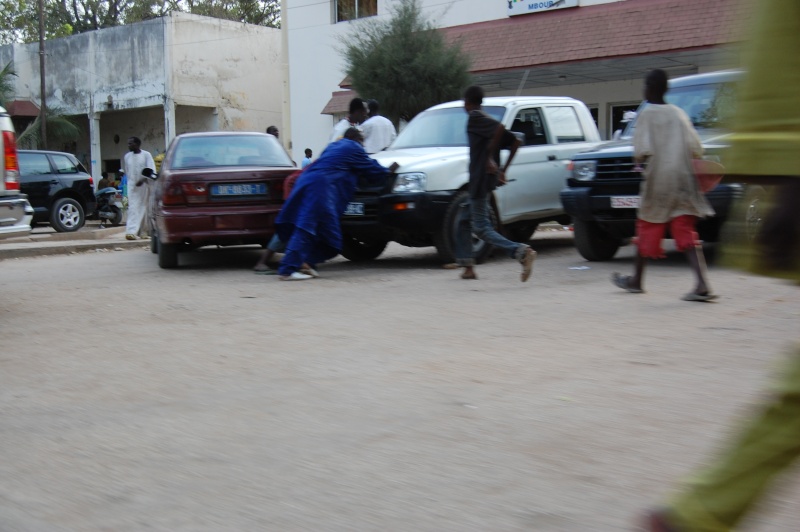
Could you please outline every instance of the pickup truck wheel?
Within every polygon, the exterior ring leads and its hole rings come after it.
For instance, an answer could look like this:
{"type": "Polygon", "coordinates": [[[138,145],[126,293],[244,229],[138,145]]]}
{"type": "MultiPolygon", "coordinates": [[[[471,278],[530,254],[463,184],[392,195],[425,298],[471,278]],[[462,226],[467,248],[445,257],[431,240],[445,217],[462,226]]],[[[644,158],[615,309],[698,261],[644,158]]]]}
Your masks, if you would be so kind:
{"type": "Polygon", "coordinates": [[[73,232],[78,230],[85,224],[85,216],[84,211],[79,202],[71,198],[65,197],[55,201],[51,209],[50,222],[51,226],[58,232],[73,232]]]}
{"type": "Polygon", "coordinates": [[[158,265],[163,269],[170,269],[178,267],[178,244],[167,244],[159,242],[157,251],[158,253],[158,265]]]}
{"type": "Polygon", "coordinates": [[[598,224],[576,219],[574,222],[574,239],[577,250],[587,261],[607,261],[614,257],[622,242],[621,240],[611,236],[601,229],[598,224]]]}
{"type": "Polygon", "coordinates": [[[354,262],[363,262],[373,260],[380,256],[388,244],[388,241],[373,241],[365,242],[348,235],[344,233],[343,238],[343,247],[341,253],[347,259],[354,262]]]}
{"type": "Polygon", "coordinates": [[[521,243],[525,243],[529,242],[538,227],[538,223],[523,224],[517,224],[506,228],[506,233],[508,238],[513,241],[521,243]]]}
{"type": "MultiPolygon", "coordinates": [[[[451,263],[455,261],[455,244],[459,221],[465,213],[462,213],[461,204],[468,202],[469,198],[468,192],[462,191],[456,195],[446,211],[442,226],[434,234],[434,244],[441,260],[446,263],[451,263]]],[[[473,235],[472,241],[473,255],[475,262],[479,264],[485,261],[490,255],[493,248],[477,237],[473,235]]],[[[492,222],[497,230],[498,218],[494,205],[490,204],[490,211],[492,222]]]]}

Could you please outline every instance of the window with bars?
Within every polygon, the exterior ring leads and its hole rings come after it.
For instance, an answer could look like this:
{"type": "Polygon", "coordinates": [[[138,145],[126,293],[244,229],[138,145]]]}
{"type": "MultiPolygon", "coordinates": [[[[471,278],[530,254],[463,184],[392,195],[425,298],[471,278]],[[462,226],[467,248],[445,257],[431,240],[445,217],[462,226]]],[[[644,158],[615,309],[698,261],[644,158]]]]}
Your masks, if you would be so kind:
{"type": "Polygon", "coordinates": [[[340,22],[377,15],[377,0],[334,0],[335,22],[340,22]]]}

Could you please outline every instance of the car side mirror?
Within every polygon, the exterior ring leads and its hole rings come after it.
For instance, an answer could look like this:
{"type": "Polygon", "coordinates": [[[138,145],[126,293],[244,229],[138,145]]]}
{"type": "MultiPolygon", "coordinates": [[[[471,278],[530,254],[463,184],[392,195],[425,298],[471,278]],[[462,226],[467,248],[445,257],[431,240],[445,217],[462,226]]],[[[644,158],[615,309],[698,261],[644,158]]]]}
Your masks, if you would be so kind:
{"type": "Polygon", "coordinates": [[[622,134],[622,129],[615,130],[612,136],[612,140],[618,140],[621,138],[622,134]]]}
{"type": "Polygon", "coordinates": [[[512,134],[520,141],[520,145],[523,146],[526,144],[526,137],[524,133],[515,131],[512,131],[512,134]]]}

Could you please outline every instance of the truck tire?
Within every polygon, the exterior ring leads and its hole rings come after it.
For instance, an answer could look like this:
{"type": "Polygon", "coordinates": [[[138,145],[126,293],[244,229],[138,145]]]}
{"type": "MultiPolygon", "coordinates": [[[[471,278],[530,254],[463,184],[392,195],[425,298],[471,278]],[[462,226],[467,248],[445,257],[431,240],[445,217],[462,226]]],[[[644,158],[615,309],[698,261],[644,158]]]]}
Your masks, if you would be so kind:
{"type": "MultiPolygon", "coordinates": [[[[442,226],[434,232],[434,244],[441,260],[446,263],[451,263],[455,261],[455,244],[460,218],[463,214],[460,204],[468,202],[469,198],[468,192],[463,191],[458,193],[448,207],[443,220],[442,226]]],[[[484,262],[490,255],[493,248],[473,235],[473,256],[478,264],[484,262]]],[[[490,211],[492,222],[496,229],[498,217],[494,205],[490,203],[490,211]]]]}
{"type": "Polygon", "coordinates": [[[158,245],[158,265],[163,269],[172,269],[178,267],[178,244],[167,244],[159,242],[158,245]]]}
{"type": "Polygon", "coordinates": [[[342,256],[353,262],[364,262],[376,259],[385,249],[389,241],[370,241],[368,242],[362,241],[346,234],[343,234],[343,246],[341,252],[342,256]]]}
{"type": "Polygon", "coordinates": [[[610,235],[603,231],[597,223],[575,219],[573,223],[574,231],[574,239],[577,250],[587,261],[606,261],[612,259],[622,244],[621,240],[610,235]]]}
{"type": "Polygon", "coordinates": [[[52,207],[50,215],[50,224],[56,232],[73,232],[78,230],[85,224],[85,216],[83,208],[79,202],[69,197],[63,197],[56,200],[52,207]]]}

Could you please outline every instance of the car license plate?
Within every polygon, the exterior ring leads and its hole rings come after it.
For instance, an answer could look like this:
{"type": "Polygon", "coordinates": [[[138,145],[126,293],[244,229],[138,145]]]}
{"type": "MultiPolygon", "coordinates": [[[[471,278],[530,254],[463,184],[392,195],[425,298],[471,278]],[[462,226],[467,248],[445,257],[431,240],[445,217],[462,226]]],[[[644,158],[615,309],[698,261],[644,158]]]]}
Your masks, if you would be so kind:
{"type": "Polygon", "coordinates": [[[216,184],[211,186],[211,194],[214,196],[241,196],[266,195],[267,191],[266,183],[245,183],[243,184],[216,184]]]}
{"type": "Polygon", "coordinates": [[[354,202],[350,202],[347,206],[344,213],[345,216],[364,216],[364,203],[354,202]]]}
{"type": "Polygon", "coordinates": [[[620,197],[611,197],[611,208],[639,208],[640,202],[640,196],[622,196],[620,197]]]}

